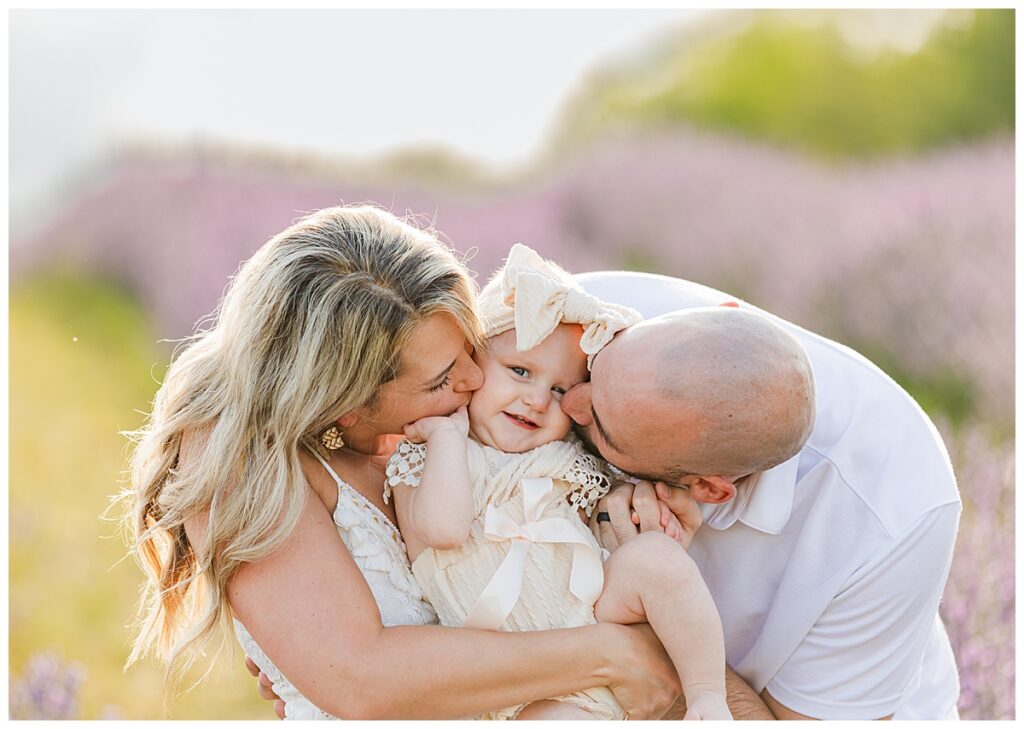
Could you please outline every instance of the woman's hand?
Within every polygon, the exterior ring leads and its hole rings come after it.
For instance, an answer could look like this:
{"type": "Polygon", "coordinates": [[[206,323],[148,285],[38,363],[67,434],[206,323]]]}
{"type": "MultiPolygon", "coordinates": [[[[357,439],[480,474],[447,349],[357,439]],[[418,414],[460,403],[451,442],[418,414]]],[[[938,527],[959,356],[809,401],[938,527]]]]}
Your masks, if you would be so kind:
{"type": "Polygon", "coordinates": [[[414,443],[422,443],[427,441],[434,433],[447,430],[457,433],[463,437],[468,437],[469,426],[467,406],[462,406],[449,416],[431,416],[420,419],[404,427],[405,436],[414,443]]]}
{"type": "Polygon", "coordinates": [[[673,705],[680,696],[682,691],[678,675],[667,653],[649,625],[645,623],[623,626],[608,623],[602,625],[615,630],[618,635],[605,642],[605,647],[610,648],[609,664],[614,667],[614,675],[609,677],[609,688],[630,719],[637,720],[660,719],[673,705]]]}

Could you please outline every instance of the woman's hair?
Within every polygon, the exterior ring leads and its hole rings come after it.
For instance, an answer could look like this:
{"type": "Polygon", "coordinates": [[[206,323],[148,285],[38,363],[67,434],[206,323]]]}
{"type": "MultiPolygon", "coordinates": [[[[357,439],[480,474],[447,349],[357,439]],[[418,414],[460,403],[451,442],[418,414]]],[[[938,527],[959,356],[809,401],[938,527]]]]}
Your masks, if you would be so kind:
{"type": "Polygon", "coordinates": [[[137,442],[131,461],[131,488],[121,494],[135,555],[147,577],[141,600],[139,629],[128,664],[153,651],[177,676],[197,659],[220,625],[229,625],[226,585],[239,566],[270,554],[287,538],[303,506],[307,491],[298,456],[300,444],[312,442],[341,415],[374,403],[381,386],[399,375],[402,351],[416,327],[433,313],[446,312],[455,318],[472,344],[482,341],[475,306],[476,287],[464,266],[433,233],[415,228],[379,208],[333,207],[311,214],[268,241],[239,270],[222,301],[213,327],[197,334],[173,362],[155,399],[148,424],[131,435],[137,442]],[[187,541],[185,521],[204,512],[209,514],[205,544],[197,549],[187,541]],[[184,436],[189,438],[188,468],[178,468],[184,436]]]}

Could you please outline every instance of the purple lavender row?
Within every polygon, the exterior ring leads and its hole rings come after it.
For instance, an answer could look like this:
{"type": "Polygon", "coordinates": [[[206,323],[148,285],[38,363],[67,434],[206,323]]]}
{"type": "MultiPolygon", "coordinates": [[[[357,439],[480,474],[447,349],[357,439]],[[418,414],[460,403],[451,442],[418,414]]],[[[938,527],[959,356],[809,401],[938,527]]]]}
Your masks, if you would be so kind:
{"type": "Polygon", "coordinates": [[[795,154],[707,133],[680,132],[654,138],[622,139],[566,160],[516,187],[474,192],[400,184],[385,186],[242,166],[205,158],[131,161],[112,169],[53,223],[30,238],[12,243],[12,271],[16,275],[39,265],[60,264],[123,282],[155,313],[162,339],[187,336],[199,318],[211,312],[240,261],[302,213],[334,204],[373,201],[396,212],[428,214],[459,251],[476,251],[470,265],[483,278],[498,265],[512,243],[523,241],[574,271],[630,267],[684,277],[728,290],[780,315],[886,360],[906,377],[967,383],[981,415],[1012,423],[1014,157],[1012,140],[989,141],[919,157],[863,165],[827,166],[795,154]]]}

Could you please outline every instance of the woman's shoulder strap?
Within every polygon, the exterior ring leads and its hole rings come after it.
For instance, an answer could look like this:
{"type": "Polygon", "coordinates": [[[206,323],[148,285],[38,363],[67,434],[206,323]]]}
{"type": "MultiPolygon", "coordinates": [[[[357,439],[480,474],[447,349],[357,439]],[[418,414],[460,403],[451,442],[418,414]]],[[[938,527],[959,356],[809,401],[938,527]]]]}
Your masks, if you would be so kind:
{"type": "Polygon", "coordinates": [[[307,448],[312,454],[324,467],[338,485],[343,485],[343,481],[324,458],[312,447],[306,446],[307,448]]]}

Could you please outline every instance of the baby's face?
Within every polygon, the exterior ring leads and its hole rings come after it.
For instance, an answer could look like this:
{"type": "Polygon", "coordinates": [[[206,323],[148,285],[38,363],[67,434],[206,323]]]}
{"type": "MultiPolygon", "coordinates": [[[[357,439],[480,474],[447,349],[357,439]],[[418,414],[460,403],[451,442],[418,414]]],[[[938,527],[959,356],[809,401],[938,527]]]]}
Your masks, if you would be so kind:
{"type": "Polygon", "coordinates": [[[572,422],[560,407],[561,396],[569,389],[587,378],[586,356],[579,347],[583,327],[573,324],[561,324],[541,344],[525,352],[516,351],[516,330],[510,330],[489,339],[487,351],[475,353],[474,358],[484,373],[484,385],[474,393],[469,406],[470,432],[480,443],[507,452],[523,452],[565,437],[572,422]]]}

